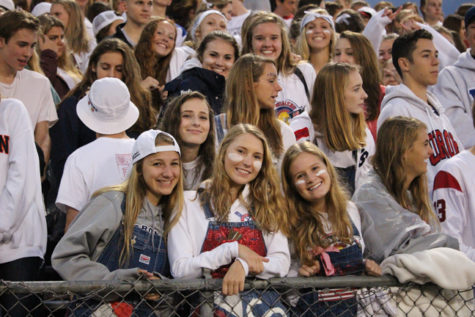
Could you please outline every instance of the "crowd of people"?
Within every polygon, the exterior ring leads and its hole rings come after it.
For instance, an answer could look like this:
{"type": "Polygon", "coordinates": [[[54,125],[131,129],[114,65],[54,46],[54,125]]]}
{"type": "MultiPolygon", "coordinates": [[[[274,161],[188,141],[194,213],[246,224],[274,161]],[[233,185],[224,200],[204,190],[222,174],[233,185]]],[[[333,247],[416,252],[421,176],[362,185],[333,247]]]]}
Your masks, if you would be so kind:
{"type": "MultiPolygon", "coordinates": [[[[440,0],[423,0],[396,8],[390,1],[379,1],[373,8],[365,0],[274,0],[270,1],[216,0],[84,0],[22,1],[0,0],[0,280],[31,281],[56,278],[71,281],[199,278],[209,269],[213,278],[223,278],[222,290],[214,300],[215,310],[232,317],[228,302],[261,316],[267,314],[319,316],[328,311],[356,317],[358,299],[353,290],[307,291],[286,300],[273,291],[243,290],[246,278],[331,276],[359,274],[381,276],[395,256],[423,257],[426,252],[445,254],[446,263],[428,262],[423,269],[429,271],[451,263],[457,266],[469,288],[475,281],[475,3],[465,3],[444,18],[440,0]]],[[[23,316],[34,303],[25,298],[20,306],[12,295],[0,295],[0,316],[4,308],[11,316],[23,316]]],[[[87,316],[104,307],[93,299],[75,303],[74,314],[87,316]]],[[[136,315],[155,313],[142,299],[126,301],[136,315]]],[[[159,300],[151,294],[145,301],[159,300]]]]}

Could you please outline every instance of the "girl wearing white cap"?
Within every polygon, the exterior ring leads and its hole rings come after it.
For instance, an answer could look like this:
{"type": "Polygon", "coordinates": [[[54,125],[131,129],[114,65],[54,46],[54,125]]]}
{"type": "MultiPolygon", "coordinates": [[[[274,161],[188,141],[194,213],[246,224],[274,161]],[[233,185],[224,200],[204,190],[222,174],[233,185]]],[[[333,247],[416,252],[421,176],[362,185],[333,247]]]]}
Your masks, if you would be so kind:
{"type": "Polygon", "coordinates": [[[286,27],[285,23],[280,17],[273,13],[258,13],[248,18],[247,28],[243,28],[242,46],[242,54],[253,53],[270,59],[275,62],[278,72],[278,81],[282,89],[275,100],[275,107],[279,118],[285,122],[289,122],[296,116],[305,111],[310,111],[310,102],[316,75],[315,71],[311,64],[304,62],[297,63],[293,61],[291,54],[291,49],[286,27]]]}
{"type": "Polygon", "coordinates": [[[182,151],[182,155],[184,178],[184,190],[196,190],[201,182],[209,178],[211,175],[215,154],[215,141],[213,112],[204,95],[198,92],[185,92],[172,100],[169,104],[161,122],[160,128],[164,131],[168,132],[175,137],[182,151]]]}
{"type": "MultiPolygon", "coordinates": [[[[178,220],[182,209],[183,197],[180,150],[174,138],[167,133],[157,130],[150,130],[141,134],[135,142],[132,154],[132,170],[128,179],[122,184],[102,189],[73,222],[53,252],[52,263],[55,270],[66,280],[123,280],[132,282],[142,277],[155,280],[159,275],[170,276],[169,264],[165,237],[178,220]],[[176,215],[172,218],[172,213],[176,215]]],[[[91,314],[98,309],[112,314],[111,304],[102,304],[91,300],[86,302],[76,302],[72,308],[75,314],[83,316],[91,314]]],[[[117,305],[132,306],[133,313],[140,316],[151,315],[156,295],[145,296],[146,301],[142,300],[121,302],[117,305]]]]}
{"type": "Polygon", "coordinates": [[[322,9],[317,9],[315,10],[307,11],[300,24],[300,34],[297,40],[297,52],[302,58],[302,59],[310,62],[314,68],[316,73],[326,64],[330,62],[336,40],[333,20],[326,10],[322,9]]]}
{"type": "Polygon", "coordinates": [[[243,291],[246,276],[253,276],[263,279],[286,276],[289,268],[290,257],[286,235],[288,232],[284,202],[280,189],[277,173],[273,166],[272,157],[264,134],[254,126],[246,124],[238,124],[232,128],[224,139],[215,162],[211,179],[203,184],[198,192],[192,191],[185,192],[185,206],[176,226],[171,229],[168,238],[168,249],[172,276],[176,278],[198,278],[202,276],[202,269],[209,269],[214,278],[223,278],[222,293],[215,297],[215,309],[233,316],[239,315],[238,311],[252,310],[256,315],[262,316],[274,313],[279,316],[285,315],[285,311],[275,292],[243,291]],[[239,295],[236,299],[222,296],[239,295]],[[233,302],[237,305],[226,304],[233,302]]]}

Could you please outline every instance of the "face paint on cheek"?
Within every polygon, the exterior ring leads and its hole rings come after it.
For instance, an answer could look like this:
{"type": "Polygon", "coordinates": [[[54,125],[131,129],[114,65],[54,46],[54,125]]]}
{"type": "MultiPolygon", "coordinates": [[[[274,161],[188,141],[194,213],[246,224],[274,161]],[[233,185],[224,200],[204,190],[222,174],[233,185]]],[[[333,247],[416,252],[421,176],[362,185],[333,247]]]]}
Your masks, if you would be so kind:
{"type": "Polygon", "coordinates": [[[325,173],[327,173],[327,170],[326,169],[322,169],[320,170],[314,175],[319,176],[320,176],[325,173]]]}
{"type": "Polygon", "coordinates": [[[297,186],[305,184],[305,180],[301,179],[295,182],[296,187],[297,186]]]}
{"type": "Polygon", "coordinates": [[[331,34],[331,31],[329,30],[323,30],[323,33],[327,34],[331,34]]]}
{"type": "Polygon", "coordinates": [[[311,29],[307,30],[306,30],[305,34],[312,34],[314,31],[311,29]]]}
{"type": "Polygon", "coordinates": [[[253,165],[256,170],[260,170],[262,165],[262,161],[257,161],[257,160],[253,162],[253,165]]]}
{"type": "Polygon", "coordinates": [[[234,162],[235,163],[236,163],[240,162],[244,160],[244,157],[241,155],[237,153],[232,152],[227,154],[228,159],[234,162]]]}

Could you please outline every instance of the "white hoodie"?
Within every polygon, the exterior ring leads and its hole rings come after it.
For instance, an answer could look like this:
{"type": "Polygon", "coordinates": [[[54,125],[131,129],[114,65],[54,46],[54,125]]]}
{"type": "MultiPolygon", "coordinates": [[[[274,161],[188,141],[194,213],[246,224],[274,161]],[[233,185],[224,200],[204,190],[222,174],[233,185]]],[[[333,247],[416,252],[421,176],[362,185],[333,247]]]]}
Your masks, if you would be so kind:
{"type": "Polygon", "coordinates": [[[384,121],[390,117],[401,116],[415,118],[425,123],[427,127],[430,145],[434,153],[429,159],[427,172],[429,193],[431,196],[434,178],[440,163],[449,158],[454,156],[463,150],[463,146],[455,131],[448,117],[444,114],[444,109],[435,95],[427,91],[427,98],[432,107],[414,94],[406,85],[402,84],[396,86],[387,86],[386,93],[381,105],[381,112],[377,122],[378,130],[384,121]]]}
{"type": "Polygon", "coordinates": [[[457,61],[453,66],[449,66],[443,69],[439,74],[438,83],[434,88],[434,92],[444,107],[447,115],[451,121],[465,148],[467,149],[475,145],[475,134],[474,123],[471,115],[472,111],[471,109],[474,99],[470,92],[475,90],[475,59],[470,55],[470,47],[467,51],[460,55],[457,61]]]}
{"type": "Polygon", "coordinates": [[[33,131],[26,108],[18,99],[2,99],[0,103],[0,263],[7,263],[21,258],[32,257],[38,257],[43,258],[46,248],[47,231],[45,217],[45,209],[42,196],[41,187],[38,155],[34,143],[33,131]]]}

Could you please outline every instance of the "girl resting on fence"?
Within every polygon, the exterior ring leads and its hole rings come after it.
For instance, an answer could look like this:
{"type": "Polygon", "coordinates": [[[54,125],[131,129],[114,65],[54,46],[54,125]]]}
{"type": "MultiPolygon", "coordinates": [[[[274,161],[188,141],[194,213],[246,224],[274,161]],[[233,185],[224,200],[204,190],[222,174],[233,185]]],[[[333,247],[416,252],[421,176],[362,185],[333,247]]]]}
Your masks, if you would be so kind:
{"type": "Polygon", "coordinates": [[[222,293],[215,297],[215,309],[226,316],[237,316],[245,314],[281,316],[285,315],[285,311],[275,292],[254,290],[243,292],[246,275],[263,279],[286,276],[290,265],[290,257],[287,239],[284,234],[288,234],[285,206],[279,185],[277,173],[272,163],[270,151],[265,137],[261,131],[253,125],[239,124],[231,128],[222,143],[215,163],[211,179],[203,183],[198,192],[186,192],[183,212],[176,225],[171,230],[168,237],[168,251],[170,258],[171,272],[174,278],[188,279],[201,277],[203,269],[210,269],[214,278],[223,278],[222,293]]]}
{"type": "MultiPolygon", "coordinates": [[[[66,280],[72,281],[89,280],[124,280],[132,282],[141,278],[156,279],[159,275],[170,276],[165,236],[178,220],[182,208],[183,198],[180,149],[173,136],[158,130],[149,130],[140,135],[134,145],[132,155],[133,168],[127,181],[119,185],[102,189],[73,221],[69,229],[58,244],[52,256],[53,268],[66,280]],[[176,214],[175,218],[170,217],[174,209],[176,214]]],[[[95,311],[106,311],[117,310],[119,306],[140,316],[151,315],[154,304],[145,302],[152,297],[138,298],[111,305],[92,301],[78,302],[71,308],[75,316],[88,316],[95,311]]]]}
{"type": "MultiPolygon", "coordinates": [[[[347,194],[340,183],[336,171],[326,156],[317,146],[309,142],[303,142],[290,147],[284,157],[282,168],[282,182],[289,210],[289,221],[291,229],[291,236],[296,258],[292,265],[291,275],[298,275],[307,277],[316,275],[327,276],[332,276],[367,273],[376,276],[381,275],[381,269],[373,260],[363,260],[364,244],[360,234],[361,230],[360,215],[355,205],[350,201],[347,194]]],[[[353,290],[314,291],[307,289],[300,297],[294,309],[299,316],[356,316],[357,310],[357,301],[353,290]]]]}

